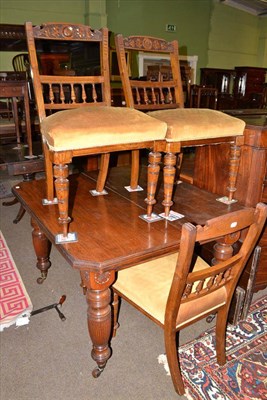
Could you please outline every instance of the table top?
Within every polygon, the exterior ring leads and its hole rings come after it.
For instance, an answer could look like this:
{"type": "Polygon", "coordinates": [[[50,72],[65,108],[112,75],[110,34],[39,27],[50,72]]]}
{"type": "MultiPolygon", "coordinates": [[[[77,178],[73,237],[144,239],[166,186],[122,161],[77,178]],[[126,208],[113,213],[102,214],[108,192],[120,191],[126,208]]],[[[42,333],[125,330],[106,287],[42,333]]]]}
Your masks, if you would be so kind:
{"type": "MultiPolygon", "coordinates": [[[[55,245],[60,252],[73,268],[93,271],[101,273],[113,269],[119,270],[168,253],[176,252],[179,248],[180,236],[182,223],[188,220],[197,224],[203,223],[209,218],[242,208],[238,203],[228,206],[216,201],[217,196],[185,183],[177,185],[173,210],[181,212],[188,217],[170,223],[164,219],[157,222],[148,223],[138,217],[146,212],[144,200],[146,196],[146,191],[129,193],[122,187],[129,182],[129,168],[116,168],[111,170],[107,184],[108,195],[94,197],[90,195],[89,190],[94,189],[96,173],[90,173],[70,176],[70,213],[72,220],[70,227],[70,232],[77,232],[79,242],[55,245]]],[[[13,192],[26,210],[35,220],[44,234],[53,244],[55,235],[62,231],[57,221],[58,213],[57,205],[42,206],[41,200],[45,194],[45,183],[43,179],[29,182],[23,182],[13,188],[13,192]]],[[[155,212],[163,212],[161,189],[157,197],[158,203],[155,208],[155,212]]]]}

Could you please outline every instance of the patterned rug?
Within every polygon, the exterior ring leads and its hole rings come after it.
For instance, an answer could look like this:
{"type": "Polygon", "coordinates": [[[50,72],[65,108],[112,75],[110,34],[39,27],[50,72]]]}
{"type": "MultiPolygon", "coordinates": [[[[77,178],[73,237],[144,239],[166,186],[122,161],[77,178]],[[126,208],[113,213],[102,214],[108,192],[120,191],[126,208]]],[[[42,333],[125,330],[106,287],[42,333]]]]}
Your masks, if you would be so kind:
{"type": "Polygon", "coordinates": [[[16,266],[10,251],[1,231],[0,232],[0,331],[8,327],[13,324],[19,326],[27,324],[29,321],[30,314],[32,310],[32,304],[16,266]]]}
{"type": "MultiPolygon", "coordinates": [[[[223,366],[219,366],[216,361],[215,344],[215,332],[213,328],[203,333],[196,340],[179,347],[179,353],[182,373],[186,389],[186,397],[191,400],[233,400],[237,399],[244,400],[262,400],[267,399],[267,295],[252,305],[250,309],[250,313],[245,321],[240,321],[237,326],[233,326],[229,325],[227,329],[227,363],[223,366]]],[[[169,375],[169,371],[165,355],[160,355],[157,360],[163,365],[169,375]]]]}

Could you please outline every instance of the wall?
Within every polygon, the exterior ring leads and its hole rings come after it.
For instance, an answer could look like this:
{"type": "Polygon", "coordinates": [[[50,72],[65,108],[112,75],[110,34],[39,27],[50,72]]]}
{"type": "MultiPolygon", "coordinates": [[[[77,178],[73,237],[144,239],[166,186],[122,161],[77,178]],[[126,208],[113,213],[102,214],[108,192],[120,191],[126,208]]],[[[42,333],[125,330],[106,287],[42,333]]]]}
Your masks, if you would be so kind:
{"type": "Polygon", "coordinates": [[[216,0],[157,0],[153,1],[147,0],[106,0],[108,20],[108,26],[114,32],[120,32],[125,35],[138,34],[146,34],[164,38],[168,40],[179,39],[180,54],[199,55],[198,69],[202,67],[233,68],[237,66],[250,66],[267,67],[267,18],[261,18],[223,4],[216,0]],[[165,24],[174,24],[178,27],[175,33],[169,33],[165,31],[165,24]]]}
{"type": "MultiPolygon", "coordinates": [[[[61,22],[84,23],[88,20],[88,14],[91,14],[90,22],[95,28],[107,25],[106,17],[105,4],[106,0],[0,0],[0,23],[23,24],[27,21],[31,21],[34,24],[39,24],[43,22],[61,22]]],[[[12,63],[12,58],[18,52],[0,52],[0,70],[13,70],[12,63]]]]}
{"type": "Polygon", "coordinates": [[[235,66],[264,66],[259,64],[259,54],[258,56],[259,46],[260,30],[259,26],[260,20],[267,22],[266,18],[262,19],[248,13],[214,1],[211,17],[209,39],[207,53],[207,67],[233,68],[235,66]]]}
{"type": "MultiPolygon", "coordinates": [[[[184,55],[199,55],[198,67],[209,67],[232,68],[239,65],[267,67],[267,18],[260,18],[225,5],[216,0],[0,0],[0,23],[9,23],[22,24],[27,20],[31,20],[35,24],[47,21],[57,21],[83,23],[87,23],[96,28],[106,25],[115,33],[120,32],[125,35],[138,34],[144,34],[164,38],[168,40],[179,39],[180,53],[184,55]],[[176,24],[176,32],[170,33],[165,31],[165,24],[176,24]]],[[[0,70],[12,70],[11,61],[14,55],[10,52],[0,53],[0,70]]]]}
{"type": "Polygon", "coordinates": [[[108,28],[115,33],[121,33],[125,35],[136,35],[141,34],[164,38],[168,40],[178,39],[181,54],[186,55],[198,55],[199,59],[198,66],[205,66],[207,62],[207,46],[209,31],[209,25],[212,2],[208,0],[136,0],[132,1],[126,0],[106,0],[108,28]],[[166,24],[172,24],[176,25],[176,32],[170,33],[165,30],[166,24]]]}

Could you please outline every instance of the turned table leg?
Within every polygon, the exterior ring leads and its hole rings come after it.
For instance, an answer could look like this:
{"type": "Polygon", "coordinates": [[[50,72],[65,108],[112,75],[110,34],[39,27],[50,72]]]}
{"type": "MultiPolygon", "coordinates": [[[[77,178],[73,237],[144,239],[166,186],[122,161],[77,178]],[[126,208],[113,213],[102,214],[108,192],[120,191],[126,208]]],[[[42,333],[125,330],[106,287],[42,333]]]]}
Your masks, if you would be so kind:
{"type": "Polygon", "coordinates": [[[87,313],[88,329],[90,337],[92,341],[92,350],[91,355],[93,359],[97,364],[97,365],[92,372],[93,377],[97,378],[102,373],[111,354],[110,342],[112,334],[112,324],[111,301],[111,294],[110,285],[115,281],[115,270],[100,274],[92,272],[81,271],[81,275],[83,284],[83,287],[86,287],[86,296],[88,307],[87,313]]]}
{"type": "Polygon", "coordinates": [[[31,222],[31,224],[33,228],[32,235],[33,244],[34,248],[37,258],[37,262],[36,266],[41,272],[41,277],[38,278],[37,281],[38,284],[42,284],[45,279],[46,279],[48,271],[51,265],[51,263],[49,258],[51,249],[51,243],[40,229],[38,225],[34,219],[32,217],[31,222]]]}

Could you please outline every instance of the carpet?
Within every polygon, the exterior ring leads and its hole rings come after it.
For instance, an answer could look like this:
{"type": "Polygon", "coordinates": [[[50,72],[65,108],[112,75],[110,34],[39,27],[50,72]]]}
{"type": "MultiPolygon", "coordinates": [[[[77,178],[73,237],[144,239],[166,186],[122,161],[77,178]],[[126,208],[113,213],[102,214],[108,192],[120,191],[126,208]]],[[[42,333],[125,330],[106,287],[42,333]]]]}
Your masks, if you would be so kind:
{"type": "Polygon", "coordinates": [[[1,231],[0,232],[0,331],[14,324],[20,326],[29,323],[29,318],[33,307],[30,299],[22,280],[13,258],[1,231]]]}
{"type": "MultiPolygon", "coordinates": [[[[267,295],[252,305],[247,319],[239,322],[237,326],[228,325],[227,332],[226,347],[227,361],[224,366],[219,366],[216,361],[215,342],[215,329],[213,328],[203,333],[195,340],[179,347],[179,354],[181,366],[186,392],[186,397],[191,400],[233,400],[237,399],[244,400],[262,400],[267,399],[267,295]]],[[[164,365],[165,370],[169,373],[166,357],[164,354],[158,357],[159,363],[164,365]]]]}

